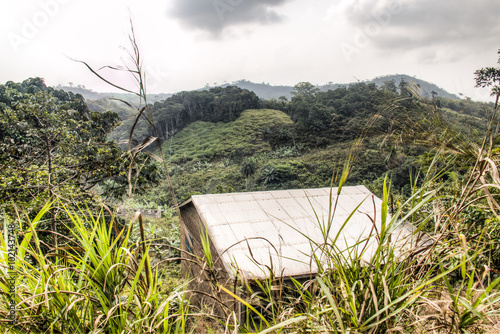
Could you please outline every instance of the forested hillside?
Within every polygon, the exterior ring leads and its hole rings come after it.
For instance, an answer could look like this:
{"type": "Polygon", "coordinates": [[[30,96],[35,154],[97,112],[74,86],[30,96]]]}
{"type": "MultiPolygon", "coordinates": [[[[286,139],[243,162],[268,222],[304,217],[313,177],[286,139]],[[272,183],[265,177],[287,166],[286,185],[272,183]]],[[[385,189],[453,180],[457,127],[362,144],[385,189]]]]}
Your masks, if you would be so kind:
{"type": "MultiPolygon", "coordinates": [[[[328,186],[335,170],[340,170],[351,156],[353,160],[348,184],[367,184],[375,191],[388,171],[395,191],[408,192],[411,176],[421,165],[422,159],[436,147],[446,144],[447,140],[465,135],[479,140],[487,125],[487,117],[492,111],[492,106],[467,100],[460,101],[434,96],[430,98],[420,97],[419,87],[403,82],[398,88],[392,81],[378,87],[374,84],[361,83],[322,92],[312,84],[306,82],[295,85],[292,99],[257,100],[252,93],[232,86],[204,91],[189,92],[175,95],[164,102],[151,105],[164,142],[163,149],[169,163],[169,168],[179,199],[187,199],[192,193],[205,193],[328,186]],[[225,101],[220,110],[216,109],[213,101],[225,101]],[[240,101],[243,96],[249,98],[247,105],[240,101]],[[449,136],[446,140],[438,136],[447,132],[449,136]],[[241,113],[250,104],[252,109],[241,113]],[[259,105],[267,109],[256,109],[259,105]],[[226,91],[238,94],[230,95],[226,91]]],[[[172,203],[164,191],[156,189],[143,196],[143,202],[151,204],[159,201],[162,205],[172,203]]]]}
{"type": "MultiPolygon", "coordinates": [[[[263,83],[259,84],[245,80],[241,80],[233,83],[219,86],[174,94],[148,94],[147,99],[154,108],[154,114],[160,134],[164,139],[178,131],[184,123],[196,120],[199,115],[193,115],[193,112],[197,113],[196,109],[204,109],[206,114],[212,114],[213,108],[222,110],[227,107],[222,105],[234,97],[235,91],[251,93],[259,98],[261,102],[257,103],[254,95],[247,108],[257,108],[269,105],[273,108],[282,109],[295,95],[297,86],[275,86],[263,83]],[[210,97],[220,92],[225,92],[216,105],[210,97]],[[183,121],[179,117],[184,117],[183,121]]],[[[361,87],[367,86],[381,88],[399,94],[405,94],[407,85],[417,85],[420,97],[436,98],[442,101],[446,100],[453,110],[460,111],[464,109],[464,101],[431,83],[405,75],[389,75],[376,78],[367,82],[344,84],[337,84],[331,83],[319,86],[310,86],[316,93],[325,93],[337,91],[339,99],[330,103],[342,104],[346,101],[340,99],[341,91],[358,90],[360,94],[364,94],[361,87]]],[[[126,93],[97,93],[80,86],[74,87],[57,87],[67,91],[80,94],[85,98],[90,109],[96,111],[113,110],[119,114],[122,124],[110,134],[109,138],[119,142],[128,140],[128,132],[135,120],[137,110],[132,106],[137,106],[139,102],[138,98],[126,93]],[[124,104],[119,100],[125,101],[131,105],[124,104]]],[[[148,134],[148,126],[144,121],[139,123],[137,133],[139,137],[148,134]]],[[[320,98],[324,101],[336,97],[325,94],[320,98]]],[[[236,108],[241,109],[242,101],[234,102],[236,108]]],[[[324,120],[319,119],[318,124],[324,120]]],[[[378,98],[383,99],[383,95],[378,98]]]]}
{"type": "MultiPolygon", "coordinates": [[[[362,83],[369,84],[374,83],[378,88],[384,85],[388,82],[398,85],[402,82],[413,83],[419,86],[422,92],[422,95],[426,97],[432,97],[433,93],[441,97],[449,98],[458,100],[459,97],[450,93],[434,84],[421,79],[403,74],[381,76],[370,80],[361,81],[362,83]]],[[[256,83],[246,80],[239,80],[229,84],[223,84],[222,87],[232,85],[255,92],[258,97],[265,100],[272,99],[278,99],[282,97],[289,99],[293,96],[292,93],[294,89],[294,86],[274,85],[266,83],[256,83]]],[[[359,81],[355,82],[347,83],[336,83],[330,82],[326,84],[316,86],[319,90],[324,92],[330,90],[334,90],[341,87],[347,87],[361,82],[359,81]]]]}
{"type": "MultiPolygon", "coordinates": [[[[392,80],[381,85],[360,83],[324,91],[307,82],[296,84],[291,100],[285,98],[261,100],[251,91],[232,86],[177,93],[163,101],[150,104],[150,115],[141,117],[135,126],[132,139],[136,144],[153,135],[153,125],[163,143],[163,150],[180,199],[185,199],[192,193],[313,187],[329,185],[333,170],[340,168],[351,154],[354,160],[349,182],[353,184],[365,183],[376,184],[388,171],[395,190],[408,189],[414,163],[442,140],[436,133],[453,132],[478,139],[486,128],[486,119],[492,112],[492,105],[470,101],[444,98],[434,94],[431,98],[419,97],[419,87],[403,81],[397,87],[392,80]]],[[[50,176],[50,182],[33,184],[33,190],[8,192],[4,198],[22,197],[47,198],[52,190],[70,186],[79,189],[97,189],[102,193],[124,194],[128,176],[117,170],[127,165],[115,143],[127,140],[137,114],[132,107],[117,100],[101,99],[85,102],[82,96],[46,87],[41,79],[31,79],[19,84],[10,82],[1,87],[2,117],[2,151],[10,166],[2,176],[3,183],[17,190],[20,183],[34,181],[33,175],[20,171],[21,166],[33,166],[33,173],[50,176]],[[50,111],[46,116],[30,116],[26,108],[44,108],[50,111]],[[70,157],[76,156],[75,165],[70,157]]],[[[172,204],[168,194],[154,188],[136,199],[152,206],[172,204]]],[[[145,182],[156,178],[152,169],[142,168],[141,173],[145,182]]],[[[141,189],[141,183],[137,183],[137,190],[141,189]]]]}

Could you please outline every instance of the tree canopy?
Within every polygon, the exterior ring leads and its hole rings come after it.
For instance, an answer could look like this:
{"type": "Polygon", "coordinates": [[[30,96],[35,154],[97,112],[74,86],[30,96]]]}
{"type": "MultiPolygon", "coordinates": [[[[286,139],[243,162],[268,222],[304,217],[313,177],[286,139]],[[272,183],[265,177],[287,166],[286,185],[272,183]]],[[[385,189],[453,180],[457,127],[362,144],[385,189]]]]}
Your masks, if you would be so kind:
{"type": "MultiPolygon", "coordinates": [[[[0,159],[3,171],[0,175],[0,199],[2,206],[12,208],[12,204],[35,209],[54,196],[87,198],[96,185],[100,186],[101,193],[119,195],[125,192],[128,181],[126,168],[129,163],[129,156],[120,150],[116,143],[107,140],[107,136],[119,123],[118,115],[110,111],[100,112],[90,111],[81,95],[54,89],[46,86],[41,78],[31,78],[20,83],[8,82],[4,85],[0,85],[0,159]]],[[[135,166],[139,180],[137,189],[140,190],[142,185],[157,178],[154,165],[140,164],[135,166]]]]}
{"type": "MultiPolygon", "coordinates": [[[[208,90],[186,91],[175,94],[163,101],[151,104],[152,120],[162,140],[167,139],[188,125],[197,121],[215,122],[228,122],[236,120],[244,110],[260,108],[260,99],[251,91],[234,86],[229,86],[225,87],[215,87],[208,90]]],[[[134,138],[139,141],[152,134],[150,125],[145,120],[141,120],[134,131],[134,138]]],[[[125,137],[134,121],[135,117],[125,120],[118,137],[125,137]]]]}

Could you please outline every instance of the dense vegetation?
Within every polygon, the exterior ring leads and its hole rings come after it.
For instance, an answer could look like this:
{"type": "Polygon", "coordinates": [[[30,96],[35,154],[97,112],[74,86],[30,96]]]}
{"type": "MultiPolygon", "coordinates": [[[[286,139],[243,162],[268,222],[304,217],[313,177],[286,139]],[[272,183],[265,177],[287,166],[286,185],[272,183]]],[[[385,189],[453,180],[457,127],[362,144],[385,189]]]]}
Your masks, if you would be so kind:
{"type": "MultiPolygon", "coordinates": [[[[430,152],[430,148],[442,145],[447,141],[438,136],[448,130],[448,139],[453,137],[450,131],[478,140],[486,128],[487,121],[485,116],[492,113],[492,106],[468,100],[458,101],[437,97],[426,99],[417,98],[418,89],[403,81],[397,85],[393,82],[387,82],[383,87],[362,83],[322,92],[309,83],[296,84],[293,98],[289,101],[285,99],[261,101],[262,105],[269,109],[257,109],[247,110],[234,120],[194,121],[164,142],[163,151],[169,165],[168,169],[175,185],[177,195],[182,201],[194,193],[213,193],[220,192],[313,187],[322,187],[331,185],[332,170],[341,168],[348,157],[354,153],[348,184],[370,184],[373,191],[381,190],[374,185],[381,185],[385,173],[389,171],[393,190],[408,194],[411,174],[421,165],[422,155],[430,152]]],[[[172,205],[168,195],[161,187],[137,199],[147,205],[172,205]]]]}
{"type": "MultiPolygon", "coordinates": [[[[196,121],[215,122],[227,122],[236,120],[245,109],[259,108],[260,106],[258,97],[252,92],[232,86],[223,88],[218,87],[207,90],[185,92],[177,93],[163,101],[154,103],[150,107],[151,119],[154,119],[156,133],[162,141],[169,138],[188,125],[196,121]]],[[[114,138],[121,139],[128,139],[128,135],[131,128],[135,121],[135,116],[128,108],[129,112],[128,116],[122,114],[123,124],[113,135],[114,138]]],[[[141,119],[138,123],[134,132],[134,138],[140,141],[147,136],[155,135],[151,126],[146,119],[141,119]]]]}
{"type": "MultiPolygon", "coordinates": [[[[126,166],[130,165],[131,157],[119,149],[116,143],[108,140],[107,136],[117,125],[119,121],[118,115],[113,111],[99,112],[90,111],[81,96],[47,87],[41,78],[32,78],[19,83],[8,82],[0,87],[0,159],[2,170],[0,177],[0,212],[4,218],[17,216],[19,209],[33,219],[48,200],[59,198],[85,206],[98,206],[100,194],[103,199],[121,197],[129,188],[126,166]]],[[[137,178],[134,189],[137,194],[158,181],[157,167],[139,156],[133,169],[137,178]]],[[[67,229],[58,217],[59,210],[52,208],[53,221],[42,224],[41,228],[55,232],[67,229]]],[[[47,233],[44,241],[53,246],[57,244],[57,234],[47,233]]]]}
{"type": "MultiPolygon", "coordinates": [[[[255,83],[244,79],[221,85],[223,87],[232,85],[255,92],[260,98],[265,100],[278,99],[282,97],[289,99],[293,97],[294,86],[273,85],[264,82],[260,83],[255,83]]],[[[442,97],[459,100],[458,96],[449,93],[436,85],[409,75],[401,74],[396,74],[394,75],[388,75],[377,77],[371,80],[362,82],[366,84],[374,84],[379,87],[390,81],[399,82],[403,80],[407,82],[413,82],[421,87],[423,97],[431,97],[435,93],[442,97]]],[[[325,92],[329,90],[334,90],[338,88],[351,85],[347,83],[342,84],[338,83],[329,82],[326,84],[317,86],[318,90],[325,92]]],[[[205,88],[209,88],[208,84],[205,88]]]]}
{"type": "MultiPolygon", "coordinates": [[[[386,81],[383,85],[360,83],[322,92],[308,82],[296,85],[291,99],[259,100],[253,92],[232,86],[176,94],[161,102],[139,107],[135,116],[126,108],[119,111],[124,121],[119,133],[111,134],[118,124],[119,114],[100,110],[114,104],[101,100],[91,111],[81,96],[49,88],[38,78],[0,86],[0,185],[3,232],[0,236],[1,328],[16,333],[30,332],[51,333],[172,333],[192,331],[289,332],[388,333],[463,333],[498,332],[500,268],[499,176],[497,167],[499,159],[498,107],[500,68],[486,68],[476,72],[477,86],[490,87],[498,102],[494,105],[439,97],[418,97],[418,87],[405,82],[386,81]],[[376,232],[377,247],[369,263],[362,264],[354,247],[352,252],[338,252],[334,239],[324,232],[324,243],[312,245],[327,265],[318,262],[319,273],[285,291],[280,278],[272,277],[260,283],[259,291],[251,291],[249,300],[233,295],[247,310],[246,321],[239,322],[229,310],[225,319],[189,304],[186,283],[175,274],[178,238],[171,239],[178,226],[173,195],[157,182],[163,172],[179,199],[187,199],[190,194],[326,186],[365,183],[382,197],[381,230],[376,232]],[[167,218],[147,224],[141,216],[124,223],[113,213],[112,206],[126,201],[130,205],[167,207],[167,218]],[[403,222],[411,222],[415,228],[413,236],[426,241],[401,252],[391,241],[391,233],[403,222]],[[111,137],[143,143],[122,152],[111,137]],[[148,145],[161,142],[161,152],[148,145]]],[[[213,256],[207,250],[202,257],[192,259],[206,268],[205,275],[213,275],[213,256]]],[[[233,293],[225,287],[215,284],[211,295],[217,302],[221,293],[233,293]]]]}

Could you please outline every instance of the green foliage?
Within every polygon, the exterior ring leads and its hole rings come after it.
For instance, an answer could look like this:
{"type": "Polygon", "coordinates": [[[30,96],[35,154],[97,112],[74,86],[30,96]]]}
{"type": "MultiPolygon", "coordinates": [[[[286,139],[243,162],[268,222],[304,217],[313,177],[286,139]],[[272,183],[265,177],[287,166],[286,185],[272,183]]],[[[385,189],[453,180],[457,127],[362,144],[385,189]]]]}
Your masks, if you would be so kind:
{"type": "Polygon", "coordinates": [[[273,184],[277,184],[293,179],[294,176],[292,170],[292,166],[287,164],[271,165],[270,164],[265,166],[261,169],[260,178],[261,182],[265,185],[273,184]]]}
{"type": "Polygon", "coordinates": [[[257,163],[255,159],[253,158],[248,158],[244,160],[242,165],[240,169],[241,174],[245,177],[247,178],[255,174],[256,170],[257,163]]]}
{"type": "MultiPolygon", "coordinates": [[[[4,167],[0,176],[0,215],[13,219],[18,215],[17,208],[21,207],[24,213],[33,218],[47,201],[59,198],[66,202],[75,202],[90,209],[97,209],[101,200],[100,195],[106,198],[119,197],[125,193],[131,185],[137,194],[158,181],[157,167],[142,156],[136,156],[129,170],[131,178],[127,173],[127,166],[131,165],[132,156],[120,150],[116,143],[107,140],[107,136],[119,121],[116,113],[108,111],[98,112],[89,110],[81,96],[46,87],[41,78],[27,79],[19,85],[11,82],[0,86],[0,157],[0,164],[4,167]]],[[[50,248],[64,247],[68,241],[64,236],[70,233],[64,221],[62,208],[54,206],[51,210],[52,220],[41,222],[39,236],[43,244],[42,251],[49,252],[50,248]]]]}
{"type": "MultiPolygon", "coordinates": [[[[128,184],[124,166],[128,164],[129,157],[121,151],[115,143],[107,141],[106,136],[118,123],[118,116],[112,112],[95,112],[89,110],[81,96],[54,90],[45,86],[42,79],[28,79],[19,85],[9,82],[0,88],[0,161],[5,168],[0,177],[0,195],[3,206],[12,201],[27,207],[39,208],[40,203],[57,194],[75,198],[83,195],[98,184],[105,194],[120,195],[128,184]]],[[[137,168],[137,191],[157,179],[155,167],[142,161],[137,168]]],[[[144,160],[138,156],[139,161],[144,160]]]]}
{"type": "Polygon", "coordinates": [[[240,117],[233,122],[225,123],[216,123],[199,121],[190,125],[164,144],[163,148],[165,156],[169,157],[171,162],[184,162],[192,160],[210,160],[217,158],[235,156],[235,152],[241,152],[241,156],[246,156],[256,154],[260,152],[268,152],[272,149],[269,142],[261,131],[264,126],[270,127],[285,128],[293,124],[289,117],[282,112],[273,110],[263,109],[257,110],[248,110],[242,113],[240,117]]]}
{"type": "MultiPolygon", "coordinates": [[[[475,73],[476,87],[491,87],[491,95],[497,97],[496,104],[498,104],[498,98],[500,95],[500,68],[487,67],[477,70],[475,73]]],[[[500,64],[500,48],[498,52],[499,56],[498,64],[500,64]]]]}
{"type": "MultiPolygon", "coordinates": [[[[183,294],[178,292],[183,286],[172,286],[168,279],[164,278],[164,267],[159,263],[151,266],[149,241],[144,240],[140,243],[133,243],[130,238],[132,227],[137,223],[132,221],[123,228],[117,231],[114,221],[106,222],[102,214],[96,217],[88,212],[77,210],[73,212],[68,208],[65,212],[71,223],[70,246],[51,256],[46,256],[41,250],[41,242],[38,237],[37,226],[44,219],[44,214],[51,208],[48,203],[35,219],[21,223],[21,218],[13,222],[15,229],[11,231],[16,235],[14,263],[7,258],[7,243],[4,235],[0,235],[0,244],[2,267],[0,274],[1,303],[0,312],[2,318],[6,320],[10,302],[10,295],[17,306],[15,310],[17,317],[13,325],[3,322],[0,326],[5,332],[18,333],[30,332],[37,333],[87,333],[92,332],[121,333],[125,332],[136,333],[147,332],[152,330],[156,333],[184,333],[189,305],[183,294]],[[11,263],[13,270],[7,270],[11,263]],[[13,284],[7,282],[10,277],[13,284]]],[[[9,245],[11,251],[14,245],[9,245]]]]}
{"type": "MultiPolygon", "coordinates": [[[[180,224],[179,217],[174,215],[174,210],[170,210],[163,214],[163,218],[144,218],[143,229],[145,239],[151,242],[150,251],[151,255],[151,262],[154,263],[167,259],[180,257],[180,224]]],[[[140,242],[141,240],[140,228],[138,224],[133,224],[130,233],[130,238],[131,242],[140,242]]],[[[167,268],[173,272],[165,273],[165,279],[170,279],[174,280],[181,277],[174,272],[181,270],[172,264],[167,268]]]]}
{"type": "MultiPolygon", "coordinates": [[[[177,93],[163,101],[149,105],[151,113],[151,119],[159,137],[163,141],[168,139],[181,130],[191,124],[198,121],[215,123],[220,122],[227,122],[236,120],[244,110],[259,108],[259,99],[253,92],[233,86],[217,87],[207,90],[183,92],[177,93]]],[[[139,142],[143,140],[145,137],[154,135],[151,128],[151,124],[145,120],[140,120],[135,129],[133,138],[139,142]]],[[[119,127],[115,133],[113,133],[113,138],[127,139],[131,128],[135,121],[135,114],[130,114],[129,118],[123,120],[123,125],[119,127]]]]}

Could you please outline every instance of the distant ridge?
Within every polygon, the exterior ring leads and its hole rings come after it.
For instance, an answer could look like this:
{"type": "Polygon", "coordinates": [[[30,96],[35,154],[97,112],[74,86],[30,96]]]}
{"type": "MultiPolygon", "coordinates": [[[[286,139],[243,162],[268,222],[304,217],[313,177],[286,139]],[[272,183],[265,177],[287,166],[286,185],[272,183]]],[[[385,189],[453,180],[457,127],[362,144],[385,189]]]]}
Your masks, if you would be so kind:
{"type": "Polygon", "coordinates": [[[434,84],[421,79],[416,78],[408,75],[402,74],[397,74],[393,75],[389,75],[377,77],[367,82],[374,83],[378,86],[382,86],[385,82],[393,80],[397,86],[402,79],[409,83],[412,82],[419,85],[423,96],[427,97],[431,97],[432,90],[438,94],[438,96],[458,100],[462,99],[460,97],[454,94],[450,93],[434,84]]]}
{"type": "MultiPolygon", "coordinates": [[[[396,74],[377,77],[371,80],[348,83],[343,84],[335,83],[331,83],[316,86],[322,91],[334,90],[342,86],[347,86],[361,82],[368,84],[371,83],[375,83],[378,87],[382,86],[385,82],[393,80],[397,87],[402,79],[409,83],[413,82],[419,86],[422,92],[422,95],[426,97],[431,97],[432,91],[436,92],[439,96],[459,100],[460,98],[456,95],[452,94],[432,83],[404,74],[396,74]]],[[[234,85],[254,92],[258,96],[263,99],[277,99],[282,96],[286,97],[289,100],[292,96],[293,86],[271,85],[267,83],[255,83],[244,79],[228,84],[220,85],[225,86],[234,85]]]]}
{"type": "MultiPolygon", "coordinates": [[[[379,88],[386,82],[393,80],[397,87],[402,79],[408,83],[414,83],[419,86],[424,97],[431,97],[432,91],[436,92],[438,96],[458,100],[461,98],[456,95],[452,94],[432,83],[404,74],[395,74],[377,77],[371,80],[347,83],[335,83],[331,82],[327,84],[317,86],[321,91],[334,90],[342,86],[347,86],[361,82],[366,84],[375,83],[379,88]]],[[[220,87],[224,87],[232,85],[252,91],[261,99],[278,99],[283,96],[289,99],[292,97],[293,86],[279,85],[272,85],[268,83],[256,83],[244,79],[230,83],[220,85],[220,87]]],[[[135,103],[138,103],[138,98],[132,94],[124,93],[106,93],[96,92],[81,86],[72,87],[66,86],[57,86],[56,89],[61,89],[75,93],[81,94],[87,100],[96,100],[110,98],[116,98],[135,103]]],[[[173,95],[166,93],[159,93],[157,94],[148,94],[148,102],[152,103],[164,100],[173,95]]],[[[205,90],[218,86],[207,86],[197,90],[205,90]]]]}
{"type": "MultiPolygon", "coordinates": [[[[72,92],[75,94],[80,94],[87,100],[96,100],[113,98],[116,99],[120,99],[132,103],[136,104],[139,102],[139,98],[135,95],[128,93],[97,92],[80,85],[76,86],[62,86],[61,85],[53,87],[56,89],[61,89],[67,92],[72,92]]],[[[157,101],[162,101],[173,95],[166,93],[159,93],[157,94],[147,94],[148,102],[153,103],[157,101]]]]}

